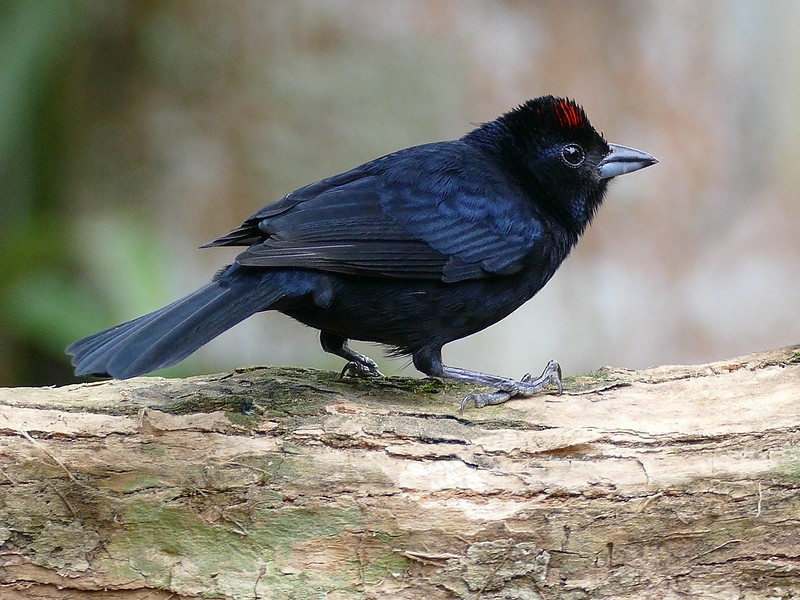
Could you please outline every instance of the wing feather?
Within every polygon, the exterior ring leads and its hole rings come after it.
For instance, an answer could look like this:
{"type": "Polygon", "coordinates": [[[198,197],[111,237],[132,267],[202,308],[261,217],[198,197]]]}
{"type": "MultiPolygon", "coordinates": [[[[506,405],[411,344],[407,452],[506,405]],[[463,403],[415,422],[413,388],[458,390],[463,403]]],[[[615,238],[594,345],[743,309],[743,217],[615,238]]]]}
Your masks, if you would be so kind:
{"type": "Polygon", "coordinates": [[[527,202],[520,198],[520,192],[492,171],[492,163],[465,148],[463,141],[409,149],[368,163],[351,171],[299,189],[253,215],[238,228],[207,245],[249,245],[235,260],[245,266],[306,268],[338,273],[384,277],[437,279],[448,282],[510,274],[519,270],[535,244],[537,220],[532,216],[521,224],[519,215],[525,216],[527,202]]]}

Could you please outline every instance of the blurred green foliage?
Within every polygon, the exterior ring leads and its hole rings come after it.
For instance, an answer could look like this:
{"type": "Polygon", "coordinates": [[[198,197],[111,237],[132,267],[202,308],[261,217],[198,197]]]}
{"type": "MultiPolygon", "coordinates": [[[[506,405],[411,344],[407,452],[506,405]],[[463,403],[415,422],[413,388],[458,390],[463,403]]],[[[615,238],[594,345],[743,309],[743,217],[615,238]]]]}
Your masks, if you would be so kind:
{"type": "Polygon", "coordinates": [[[59,205],[59,195],[56,189],[59,158],[64,151],[58,125],[59,106],[57,81],[64,58],[85,16],[77,4],[66,2],[13,1],[4,4],[0,17],[0,126],[0,275],[0,384],[34,383],[43,379],[57,381],[66,377],[68,372],[62,361],[53,361],[52,356],[60,351],[59,345],[80,327],[69,322],[69,311],[62,310],[71,303],[86,301],[81,292],[66,276],[75,266],[74,253],[69,240],[69,229],[59,205]]]}
{"type": "Polygon", "coordinates": [[[113,5],[100,2],[17,0],[4,3],[0,9],[0,138],[0,348],[0,385],[35,385],[75,381],[63,348],[78,337],[130,315],[121,313],[144,294],[163,287],[157,261],[158,244],[146,221],[133,212],[123,221],[94,222],[78,221],[62,166],[82,150],[72,146],[71,131],[81,124],[71,105],[75,59],[81,52],[94,20],[113,5]],[[125,272],[112,268],[113,264],[127,264],[125,272]]]}

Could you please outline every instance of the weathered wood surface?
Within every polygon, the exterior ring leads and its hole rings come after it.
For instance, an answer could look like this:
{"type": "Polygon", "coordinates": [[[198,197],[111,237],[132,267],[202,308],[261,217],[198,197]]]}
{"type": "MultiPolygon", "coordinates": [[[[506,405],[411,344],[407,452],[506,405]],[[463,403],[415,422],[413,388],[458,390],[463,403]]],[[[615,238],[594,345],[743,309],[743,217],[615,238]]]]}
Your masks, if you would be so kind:
{"type": "Polygon", "coordinates": [[[57,388],[0,389],[0,598],[331,598],[766,598],[787,598],[800,596],[800,350],[799,346],[707,365],[630,371],[610,369],[569,381],[564,396],[540,396],[458,415],[457,406],[466,389],[429,380],[395,379],[339,382],[334,374],[282,368],[260,368],[182,380],[148,378],[57,388]]]}

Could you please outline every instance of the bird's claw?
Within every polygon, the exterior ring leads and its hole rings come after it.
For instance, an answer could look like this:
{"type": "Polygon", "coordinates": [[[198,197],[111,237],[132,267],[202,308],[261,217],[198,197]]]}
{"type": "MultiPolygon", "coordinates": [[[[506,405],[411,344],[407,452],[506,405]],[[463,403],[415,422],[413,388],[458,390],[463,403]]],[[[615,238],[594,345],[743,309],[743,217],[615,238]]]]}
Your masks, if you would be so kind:
{"type": "Polygon", "coordinates": [[[499,390],[498,391],[489,393],[472,393],[466,396],[462,401],[460,405],[460,411],[463,415],[464,411],[469,405],[472,402],[476,408],[482,408],[486,406],[501,404],[507,402],[513,395],[509,392],[499,390]]]}
{"type": "Polygon", "coordinates": [[[542,391],[547,387],[556,386],[560,396],[563,392],[562,371],[558,362],[551,360],[538,378],[533,379],[530,373],[526,373],[518,382],[512,382],[508,387],[504,386],[494,392],[484,393],[477,392],[467,395],[460,404],[460,409],[462,413],[472,402],[478,409],[486,406],[502,404],[513,398],[523,397],[529,397],[542,391]]]}
{"type": "Polygon", "coordinates": [[[364,378],[369,377],[385,377],[378,368],[377,363],[368,358],[363,362],[350,361],[343,367],[339,377],[340,380],[346,377],[360,377],[364,378]]]}

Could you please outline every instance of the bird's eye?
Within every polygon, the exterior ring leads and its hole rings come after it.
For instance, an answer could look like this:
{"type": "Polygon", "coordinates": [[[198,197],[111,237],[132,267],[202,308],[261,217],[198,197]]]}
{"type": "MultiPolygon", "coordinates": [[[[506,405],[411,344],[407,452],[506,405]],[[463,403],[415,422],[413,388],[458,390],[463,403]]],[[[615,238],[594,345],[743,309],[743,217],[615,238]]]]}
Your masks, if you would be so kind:
{"type": "Polygon", "coordinates": [[[561,152],[561,157],[569,166],[576,167],[582,164],[585,159],[585,153],[579,145],[575,144],[569,144],[564,146],[561,152]]]}

